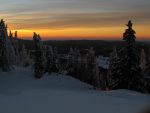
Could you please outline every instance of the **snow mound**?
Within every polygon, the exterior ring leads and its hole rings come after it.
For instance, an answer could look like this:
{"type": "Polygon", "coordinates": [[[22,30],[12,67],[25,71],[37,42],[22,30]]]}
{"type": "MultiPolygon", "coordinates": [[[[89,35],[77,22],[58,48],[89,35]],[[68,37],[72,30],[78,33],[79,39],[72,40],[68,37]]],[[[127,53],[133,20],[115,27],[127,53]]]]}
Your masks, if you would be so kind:
{"type": "Polygon", "coordinates": [[[45,74],[43,78],[39,80],[33,77],[33,73],[31,68],[23,68],[17,67],[11,72],[4,73],[0,72],[0,113],[135,113],[146,106],[150,103],[150,96],[126,90],[106,91],[99,91],[91,90],[91,86],[71,77],[63,75],[52,74],[52,75],[45,74]]]}

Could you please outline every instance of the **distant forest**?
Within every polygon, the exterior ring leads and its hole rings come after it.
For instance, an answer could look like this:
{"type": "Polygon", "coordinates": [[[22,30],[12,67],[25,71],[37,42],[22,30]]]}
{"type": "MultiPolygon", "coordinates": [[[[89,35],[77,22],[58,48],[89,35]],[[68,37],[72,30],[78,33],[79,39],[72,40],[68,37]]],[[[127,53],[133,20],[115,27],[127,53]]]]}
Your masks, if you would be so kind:
{"type": "MultiPolygon", "coordinates": [[[[95,40],[50,40],[48,41],[44,41],[43,44],[46,45],[50,45],[54,47],[57,47],[59,53],[66,53],[68,52],[70,48],[85,49],[92,47],[94,48],[96,56],[97,55],[103,55],[105,57],[109,57],[109,56],[112,51],[114,46],[119,47],[124,46],[124,41],[111,41],[95,40]]],[[[137,47],[145,49],[145,51],[148,51],[148,48],[150,48],[150,42],[146,41],[139,41],[139,42],[137,41],[136,43],[137,47]]],[[[32,47],[33,45],[33,41],[31,40],[25,40],[21,39],[19,40],[21,45],[23,44],[29,49],[34,48],[32,47]]]]}

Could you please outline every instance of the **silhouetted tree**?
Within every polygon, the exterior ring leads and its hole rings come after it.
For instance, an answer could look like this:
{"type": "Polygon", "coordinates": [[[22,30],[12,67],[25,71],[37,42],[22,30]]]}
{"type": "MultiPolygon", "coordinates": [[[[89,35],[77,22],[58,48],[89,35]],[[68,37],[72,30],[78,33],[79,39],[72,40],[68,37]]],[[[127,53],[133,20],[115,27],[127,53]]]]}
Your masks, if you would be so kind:
{"type": "Polygon", "coordinates": [[[132,46],[133,46],[135,42],[136,38],[135,34],[137,33],[132,29],[132,27],[133,25],[131,21],[129,21],[127,25],[128,29],[126,29],[125,33],[123,35],[123,40],[124,40],[128,43],[128,47],[129,45],[132,46]]]}
{"type": "Polygon", "coordinates": [[[117,69],[115,73],[114,71],[112,78],[115,85],[117,82],[117,85],[113,86],[111,86],[115,89],[121,88],[135,90],[140,90],[141,92],[143,85],[143,77],[141,72],[140,63],[140,57],[137,50],[135,46],[135,38],[136,40],[135,32],[132,28],[132,24],[133,25],[131,21],[129,21],[127,25],[128,27],[123,35],[123,40],[125,40],[125,47],[119,50],[117,64],[117,69]]]}
{"type": "Polygon", "coordinates": [[[5,25],[4,20],[3,22],[3,18],[0,22],[0,69],[4,71],[6,71],[10,70],[11,67],[9,61],[8,46],[8,38],[7,29],[7,25],[5,25]]]}
{"type": "Polygon", "coordinates": [[[18,59],[15,53],[14,44],[15,46],[13,34],[10,30],[9,37],[9,42],[8,40],[9,47],[8,45],[9,49],[8,47],[9,53],[9,61],[12,65],[16,65],[18,62],[17,63],[18,59]]]}
{"type": "Polygon", "coordinates": [[[45,68],[44,67],[44,58],[42,44],[40,36],[35,33],[34,34],[33,38],[34,44],[34,69],[35,77],[37,78],[41,78],[43,76],[45,68]]]}
{"type": "Polygon", "coordinates": [[[16,57],[19,57],[19,42],[18,38],[17,31],[15,31],[14,40],[14,48],[16,57]]]}
{"type": "Polygon", "coordinates": [[[135,44],[135,40],[136,38],[135,33],[136,33],[132,28],[133,25],[131,21],[129,21],[127,25],[128,27],[128,28],[125,32],[123,36],[125,38],[123,38],[126,42],[127,44],[123,51],[121,52],[120,56],[122,56],[123,60],[122,65],[124,66],[125,70],[123,69],[124,74],[123,74],[126,80],[125,81],[123,80],[125,82],[127,82],[128,89],[138,90],[142,90],[143,84],[143,77],[140,66],[140,56],[136,48],[135,44]]]}

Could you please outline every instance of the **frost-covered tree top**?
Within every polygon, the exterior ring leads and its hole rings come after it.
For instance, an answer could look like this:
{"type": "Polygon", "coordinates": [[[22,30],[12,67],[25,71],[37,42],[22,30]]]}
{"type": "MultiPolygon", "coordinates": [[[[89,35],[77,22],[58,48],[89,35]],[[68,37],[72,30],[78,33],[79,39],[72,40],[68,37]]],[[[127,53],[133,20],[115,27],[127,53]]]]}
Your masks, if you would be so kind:
{"type": "Polygon", "coordinates": [[[7,48],[6,46],[8,46],[8,38],[7,29],[7,25],[5,25],[5,23],[3,19],[1,19],[0,24],[0,38],[3,42],[3,45],[7,48]]]}
{"type": "Polygon", "coordinates": [[[136,32],[132,29],[133,23],[131,21],[130,19],[127,25],[128,29],[126,29],[125,33],[123,35],[123,40],[124,40],[128,43],[130,44],[135,42],[136,36],[135,37],[136,32]]]}
{"type": "Polygon", "coordinates": [[[1,19],[0,24],[0,28],[6,28],[6,27],[5,23],[3,19],[1,19]]]}
{"type": "Polygon", "coordinates": [[[15,34],[14,39],[17,40],[18,36],[17,31],[15,31],[15,34]]]}
{"type": "Polygon", "coordinates": [[[11,57],[9,53],[12,53],[10,52],[9,52],[9,48],[8,43],[9,45],[8,40],[7,27],[8,26],[4,24],[6,23],[2,20],[4,19],[1,19],[0,24],[0,69],[2,69],[4,71],[8,71],[10,68],[10,63],[9,62],[11,57]]]}
{"type": "Polygon", "coordinates": [[[9,38],[12,43],[13,40],[13,32],[12,34],[11,29],[9,33],[9,38]]]}
{"type": "Polygon", "coordinates": [[[7,36],[7,25],[5,25],[5,23],[3,19],[1,19],[0,24],[0,36],[4,38],[8,37],[7,36]]]}
{"type": "Polygon", "coordinates": [[[38,40],[36,32],[34,32],[33,39],[36,43],[38,40]]]}

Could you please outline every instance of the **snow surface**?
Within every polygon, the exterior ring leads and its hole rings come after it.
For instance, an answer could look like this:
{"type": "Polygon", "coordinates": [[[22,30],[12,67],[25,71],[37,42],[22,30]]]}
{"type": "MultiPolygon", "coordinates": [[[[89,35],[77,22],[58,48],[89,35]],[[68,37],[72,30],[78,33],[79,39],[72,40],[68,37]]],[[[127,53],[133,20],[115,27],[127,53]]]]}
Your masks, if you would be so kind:
{"type": "Polygon", "coordinates": [[[8,72],[6,73],[0,72],[0,113],[136,113],[140,110],[147,106],[150,102],[150,95],[146,95],[131,91],[126,90],[106,91],[97,91],[93,90],[91,86],[77,80],[69,76],[52,74],[52,75],[45,74],[43,78],[39,80],[33,77],[33,73],[31,68],[24,68],[16,67],[12,72],[8,72]]]}

